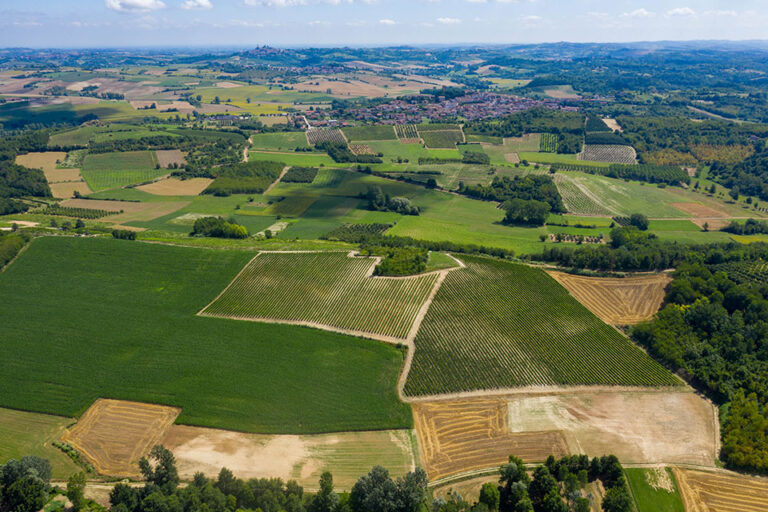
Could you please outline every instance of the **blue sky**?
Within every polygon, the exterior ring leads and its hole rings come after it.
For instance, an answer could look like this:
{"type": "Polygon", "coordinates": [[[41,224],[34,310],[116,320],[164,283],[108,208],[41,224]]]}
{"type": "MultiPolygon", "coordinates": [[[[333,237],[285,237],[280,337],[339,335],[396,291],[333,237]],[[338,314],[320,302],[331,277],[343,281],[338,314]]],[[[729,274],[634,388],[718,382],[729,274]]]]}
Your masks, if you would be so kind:
{"type": "Polygon", "coordinates": [[[458,0],[0,0],[0,46],[64,47],[163,46],[250,46],[266,44],[279,46],[459,43],[521,43],[559,41],[618,41],[720,39],[768,39],[768,14],[765,0],[458,0]]]}

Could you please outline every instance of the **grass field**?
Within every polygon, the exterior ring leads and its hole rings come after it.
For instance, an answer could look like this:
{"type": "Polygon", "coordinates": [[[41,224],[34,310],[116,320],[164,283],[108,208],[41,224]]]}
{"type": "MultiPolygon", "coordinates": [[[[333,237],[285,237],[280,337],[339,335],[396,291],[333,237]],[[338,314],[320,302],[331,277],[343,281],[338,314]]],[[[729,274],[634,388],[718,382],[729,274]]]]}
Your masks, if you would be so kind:
{"type": "Polygon", "coordinates": [[[303,148],[309,147],[306,137],[305,132],[276,132],[274,133],[262,133],[254,134],[251,138],[252,141],[251,148],[278,151],[290,151],[298,147],[303,148]]]}
{"type": "Polygon", "coordinates": [[[151,180],[168,173],[166,169],[155,169],[157,162],[154,152],[148,151],[132,151],[125,152],[90,154],[85,157],[81,174],[92,190],[96,191],[119,187],[151,180]]]}
{"type": "MultiPolygon", "coordinates": [[[[567,163],[584,165],[585,160],[579,160],[576,154],[564,154],[541,152],[518,152],[520,160],[525,160],[542,164],[561,163],[567,163]]],[[[595,162],[589,161],[588,164],[598,167],[607,167],[612,164],[605,162],[595,162]]]]}
{"type": "Polygon", "coordinates": [[[369,126],[348,127],[341,129],[348,141],[366,141],[389,140],[397,140],[397,138],[393,126],[385,125],[375,125],[369,126]]]}
{"type": "Polygon", "coordinates": [[[417,314],[438,279],[436,273],[406,278],[369,277],[375,261],[369,258],[353,258],[344,253],[324,253],[290,254],[262,253],[252,261],[222,295],[203,311],[204,315],[245,319],[258,319],[268,321],[294,321],[316,324],[363,333],[373,337],[404,338],[408,335],[417,314]]]}
{"type": "Polygon", "coordinates": [[[670,468],[663,468],[644,469],[639,468],[625,468],[625,474],[637,507],[637,512],[685,512],[677,487],[676,480],[670,468]]]}
{"type": "Polygon", "coordinates": [[[419,130],[419,134],[424,142],[426,147],[431,148],[455,148],[457,143],[464,141],[463,133],[459,130],[433,130],[423,131],[419,130]]]}
{"type": "Polygon", "coordinates": [[[677,379],[616,331],[598,319],[541,270],[525,266],[479,257],[461,256],[468,268],[450,272],[434,298],[415,340],[415,354],[404,391],[411,396],[536,385],[633,385],[642,386],[677,385],[677,379]]]}
{"type": "Polygon", "coordinates": [[[0,338],[4,340],[4,357],[0,359],[0,406],[78,417],[99,397],[139,401],[182,407],[179,423],[263,433],[303,433],[409,427],[413,423],[408,407],[398,401],[395,387],[403,356],[394,346],[306,328],[194,316],[225,287],[252,257],[252,252],[175,247],[105,239],[48,237],[35,240],[19,258],[0,275],[0,296],[11,297],[0,311],[0,338]]]}
{"type": "Polygon", "coordinates": [[[62,417],[0,408],[0,466],[10,459],[19,459],[24,456],[35,455],[48,459],[51,463],[54,478],[65,478],[81,469],[68,456],[58,449],[52,446],[52,441],[58,440],[67,426],[73,423],[73,419],[62,417]]]}
{"type": "Polygon", "coordinates": [[[341,164],[334,162],[327,154],[323,153],[293,152],[295,153],[248,151],[248,161],[264,160],[262,161],[278,161],[290,166],[319,167],[323,166],[336,167],[349,167],[350,164],[341,163],[341,164]]]}

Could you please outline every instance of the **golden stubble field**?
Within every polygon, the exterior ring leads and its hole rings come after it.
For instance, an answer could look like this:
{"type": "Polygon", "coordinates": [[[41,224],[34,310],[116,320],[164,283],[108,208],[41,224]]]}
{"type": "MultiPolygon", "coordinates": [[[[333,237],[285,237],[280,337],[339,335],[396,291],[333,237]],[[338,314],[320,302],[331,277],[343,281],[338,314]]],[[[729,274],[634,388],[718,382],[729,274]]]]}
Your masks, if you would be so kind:
{"type": "Polygon", "coordinates": [[[768,479],[751,477],[723,471],[702,471],[678,468],[673,468],[680,494],[687,512],[765,512],[768,508],[768,479]]]}
{"type": "Polygon", "coordinates": [[[554,271],[546,272],[568,290],[575,298],[606,323],[616,325],[625,325],[634,324],[651,319],[659,309],[663,301],[666,287],[672,279],[670,275],[664,274],[646,275],[637,277],[617,278],[608,278],[580,276],[554,271]]]}

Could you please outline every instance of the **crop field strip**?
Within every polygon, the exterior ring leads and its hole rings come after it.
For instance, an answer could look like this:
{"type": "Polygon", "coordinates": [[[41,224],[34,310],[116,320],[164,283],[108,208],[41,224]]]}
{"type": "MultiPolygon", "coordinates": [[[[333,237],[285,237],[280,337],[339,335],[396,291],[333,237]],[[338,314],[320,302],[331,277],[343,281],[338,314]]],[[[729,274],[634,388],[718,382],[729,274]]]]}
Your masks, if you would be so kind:
{"type": "Polygon", "coordinates": [[[679,468],[673,469],[686,512],[765,512],[768,508],[768,480],[764,478],[758,478],[730,473],[697,471],[679,468]]]}
{"type": "Polygon", "coordinates": [[[543,462],[551,453],[559,458],[569,453],[565,439],[560,431],[511,433],[507,424],[507,402],[505,398],[490,397],[459,401],[413,402],[414,421],[418,435],[422,461],[425,465],[430,481],[479,469],[496,467],[507,461],[511,453],[528,462],[543,462]]]}
{"type": "Polygon", "coordinates": [[[352,257],[345,253],[278,253],[262,252],[256,256],[215,300],[201,311],[200,315],[259,321],[293,323],[333,329],[388,341],[403,341],[408,335],[419,311],[437,282],[438,273],[402,278],[370,277],[377,259],[352,257]]]}
{"type": "Polygon", "coordinates": [[[680,381],[614,329],[601,321],[542,270],[486,258],[463,256],[467,267],[451,272],[439,288],[415,338],[415,352],[404,390],[409,397],[532,386],[577,385],[649,386],[677,386],[680,381]]]}
{"type": "Polygon", "coordinates": [[[73,445],[89,459],[100,474],[111,476],[139,476],[137,462],[140,457],[147,455],[152,447],[160,442],[179,414],[181,409],[159,405],[116,400],[98,399],[86,412],[71,429],[64,434],[63,440],[73,445]]]}
{"type": "Polygon", "coordinates": [[[607,323],[615,325],[623,325],[634,324],[651,319],[659,309],[664,299],[665,289],[672,277],[666,274],[621,278],[608,278],[580,276],[554,271],[546,272],[562,285],[580,302],[597,316],[607,323]]]}

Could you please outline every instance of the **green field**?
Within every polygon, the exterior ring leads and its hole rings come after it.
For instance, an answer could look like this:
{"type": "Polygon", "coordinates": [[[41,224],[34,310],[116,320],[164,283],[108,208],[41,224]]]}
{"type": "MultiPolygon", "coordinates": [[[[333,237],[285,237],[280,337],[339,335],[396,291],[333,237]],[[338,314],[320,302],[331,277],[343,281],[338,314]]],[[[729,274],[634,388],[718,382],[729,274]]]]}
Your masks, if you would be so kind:
{"type": "Polygon", "coordinates": [[[373,125],[371,126],[345,127],[342,131],[349,142],[366,141],[391,140],[397,140],[393,126],[387,125],[373,125]]]}
{"type": "Polygon", "coordinates": [[[151,180],[168,173],[166,169],[156,169],[157,160],[153,151],[130,151],[124,152],[89,154],[85,157],[81,174],[92,190],[97,191],[125,186],[151,180]]]}
{"type": "Polygon", "coordinates": [[[308,328],[200,317],[194,314],[212,300],[253,257],[253,253],[233,249],[222,251],[93,238],[46,237],[36,240],[0,277],[0,296],[12,297],[0,310],[0,332],[4,355],[0,360],[0,406],[77,417],[99,396],[181,406],[180,423],[263,433],[301,433],[410,427],[412,421],[409,408],[398,401],[395,386],[402,361],[402,353],[390,345],[308,328]]]}
{"type": "Polygon", "coordinates": [[[625,474],[637,507],[637,512],[686,512],[679,493],[674,475],[669,468],[644,469],[640,468],[625,468],[625,474]],[[657,481],[660,477],[664,480],[665,487],[671,485],[674,490],[671,492],[659,485],[657,481]],[[654,482],[655,486],[650,483],[654,482]]]}
{"type": "Polygon", "coordinates": [[[24,456],[34,455],[48,459],[51,463],[54,478],[65,478],[81,469],[66,454],[51,445],[52,441],[58,440],[63,433],[65,428],[73,423],[73,419],[59,416],[47,415],[0,408],[0,466],[10,459],[19,459],[24,456]]]}
{"type": "Polygon", "coordinates": [[[248,151],[248,161],[262,160],[269,161],[279,161],[291,166],[319,167],[324,166],[349,167],[350,164],[343,163],[341,164],[334,162],[326,153],[296,152],[291,153],[285,152],[276,153],[272,152],[248,151]]]}
{"type": "Polygon", "coordinates": [[[309,146],[304,132],[277,132],[273,133],[264,133],[254,134],[251,138],[252,141],[251,148],[278,151],[290,151],[296,148],[308,148],[309,146]]]}
{"type": "Polygon", "coordinates": [[[459,130],[439,130],[421,131],[420,129],[419,134],[427,148],[455,148],[457,143],[464,140],[463,133],[459,130]]]}
{"type": "Polygon", "coordinates": [[[577,159],[577,155],[573,154],[563,154],[543,152],[518,152],[520,160],[525,160],[542,164],[561,163],[568,164],[566,163],[581,165],[589,165],[597,167],[608,167],[612,164],[604,162],[583,161],[577,159]]]}
{"type": "Polygon", "coordinates": [[[405,387],[405,394],[412,396],[527,386],[556,385],[672,386],[680,383],[676,378],[615,330],[598,319],[541,270],[482,257],[460,256],[468,267],[450,272],[435,296],[415,340],[415,354],[405,387]]]}
{"type": "Polygon", "coordinates": [[[342,252],[330,253],[288,254],[262,253],[252,261],[225,292],[204,310],[203,314],[224,317],[264,319],[283,321],[314,322],[339,329],[346,329],[384,337],[404,338],[408,335],[417,314],[438,279],[436,274],[395,279],[382,277],[369,278],[375,260],[368,258],[353,258],[342,252]]]}

